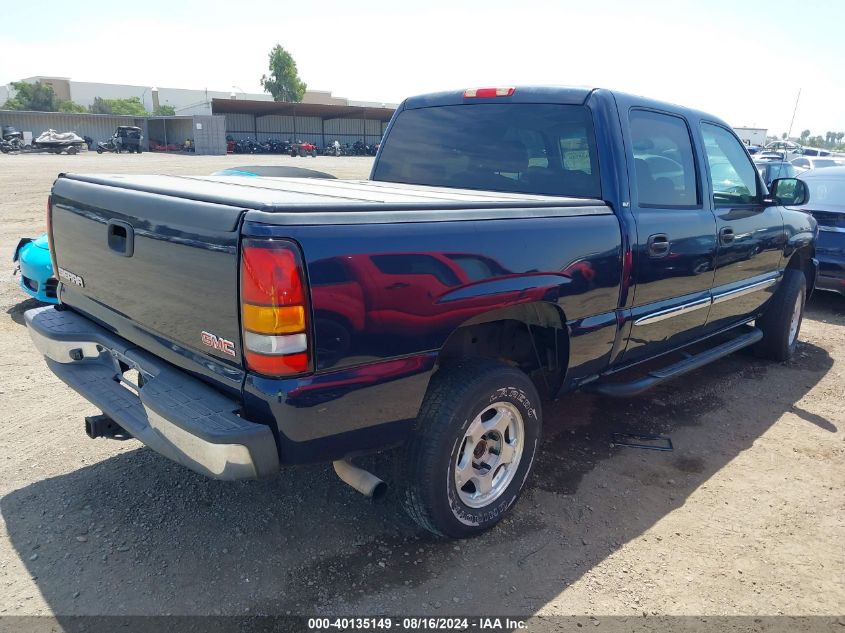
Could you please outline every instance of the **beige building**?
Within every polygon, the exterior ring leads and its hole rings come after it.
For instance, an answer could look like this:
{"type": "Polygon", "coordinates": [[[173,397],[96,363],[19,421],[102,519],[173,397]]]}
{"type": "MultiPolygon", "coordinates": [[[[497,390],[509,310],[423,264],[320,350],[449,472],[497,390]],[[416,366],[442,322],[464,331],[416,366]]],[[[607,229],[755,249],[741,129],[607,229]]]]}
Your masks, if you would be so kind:
{"type": "MultiPolygon", "coordinates": [[[[178,115],[210,115],[212,111],[211,105],[212,99],[235,99],[255,101],[273,101],[272,96],[266,93],[245,93],[234,87],[227,91],[202,89],[168,88],[164,87],[100,83],[76,81],[66,77],[34,76],[22,80],[31,83],[39,82],[51,86],[59,98],[73,101],[85,107],[91,106],[96,96],[107,99],[121,99],[138,97],[148,111],[153,111],[157,105],[168,105],[173,107],[178,115]]],[[[346,106],[381,107],[395,107],[395,104],[356,101],[332,95],[331,91],[317,90],[307,90],[302,103],[346,106]]],[[[7,94],[11,88],[6,88],[7,94]]]]}

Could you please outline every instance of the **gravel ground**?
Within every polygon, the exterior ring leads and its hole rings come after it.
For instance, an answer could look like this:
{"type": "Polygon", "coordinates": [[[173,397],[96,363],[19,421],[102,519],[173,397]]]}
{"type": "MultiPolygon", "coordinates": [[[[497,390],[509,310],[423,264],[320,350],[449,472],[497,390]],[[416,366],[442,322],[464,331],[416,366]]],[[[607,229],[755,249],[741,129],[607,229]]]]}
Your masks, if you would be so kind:
{"type": "MultiPolygon", "coordinates": [[[[137,443],[87,439],[82,418],[97,411],[52,376],[30,343],[21,313],[36,304],[7,283],[0,288],[0,563],[0,614],[241,614],[336,613],[658,615],[841,615],[845,610],[845,411],[845,298],[818,293],[810,302],[796,359],[777,365],[739,353],[674,383],[632,400],[610,401],[579,393],[546,405],[545,441],[530,486],[515,510],[498,528],[471,542],[438,542],[417,531],[397,513],[394,498],[373,506],[336,479],[327,464],[288,469],[268,481],[227,483],[207,480],[165,460],[137,443]],[[610,447],[611,432],[640,430],[667,433],[675,444],[672,453],[610,447]]],[[[46,194],[57,172],[206,174],[226,166],[279,163],[323,169],[342,177],[366,177],[371,161],[361,158],[216,157],[96,154],[74,156],[0,156],[0,260],[9,263],[17,238],[42,232],[46,194]]],[[[393,466],[386,457],[376,457],[371,466],[388,477],[393,466]]]]}

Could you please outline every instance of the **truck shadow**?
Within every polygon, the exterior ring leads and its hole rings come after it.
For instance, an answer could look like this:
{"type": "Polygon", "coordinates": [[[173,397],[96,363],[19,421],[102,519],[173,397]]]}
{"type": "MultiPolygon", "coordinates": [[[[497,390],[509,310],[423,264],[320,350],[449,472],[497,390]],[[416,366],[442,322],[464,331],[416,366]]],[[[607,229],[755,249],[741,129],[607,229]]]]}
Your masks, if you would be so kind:
{"type": "MultiPolygon", "coordinates": [[[[13,491],[0,500],[8,537],[53,614],[270,614],[331,612],[430,613],[448,595],[441,613],[497,613],[531,614],[624,544],[644,533],[756,440],[787,410],[827,431],[836,432],[834,423],[794,406],[824,375],[834,362],[824,349],[803,343],[795,360],[782,366],[739,355],[726,358],[676,383],[631,400],[604,400],[578,393],[559,403],[547,405],[545,439],[529,487],[517,508],[499,527],[473,541],[445,542],[426,536],[401,518],[395,492],[384,507],[374,506],[336,480],[328,465],[285,469],[278,477],[258,482],[215,482],[194,474],[145,449],[126,451],[96,464],[13,491]],[[612,434],[617,433],[659,433],[674,437],[672,453],[610,446],[612,434]],[[484,570],[495,559],[495,575],[488,583],[466,581],[484,570]],[[754,398],[766,399],[766,406],[753,406],[754,398]],[[776,391],[767,382],[778,377],[776,391]]],[[[386,457],[373,457],[367,464],[388,478],[402,464],[386,457]]]]}
{"type": "Polygon", "coordinates": [[[25,326],[25,322],[24,313],[28,310],[47,305],[33,298],[29,298],[11,306],[6,312],[14,323],[25,326]]]}

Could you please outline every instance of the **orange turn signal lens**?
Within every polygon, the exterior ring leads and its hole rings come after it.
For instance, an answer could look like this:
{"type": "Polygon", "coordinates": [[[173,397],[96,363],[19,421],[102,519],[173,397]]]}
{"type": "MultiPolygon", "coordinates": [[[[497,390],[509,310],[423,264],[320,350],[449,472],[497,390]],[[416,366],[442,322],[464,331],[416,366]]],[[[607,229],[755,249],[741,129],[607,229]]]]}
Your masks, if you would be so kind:
{"type": "Polygon", "coordinates": [[[243,304],[243,328],[252,332],[264,334],[282,334],[299,333],[305,331],[305,311],[303,306],[290,306],[278,307],[243,304]]]}

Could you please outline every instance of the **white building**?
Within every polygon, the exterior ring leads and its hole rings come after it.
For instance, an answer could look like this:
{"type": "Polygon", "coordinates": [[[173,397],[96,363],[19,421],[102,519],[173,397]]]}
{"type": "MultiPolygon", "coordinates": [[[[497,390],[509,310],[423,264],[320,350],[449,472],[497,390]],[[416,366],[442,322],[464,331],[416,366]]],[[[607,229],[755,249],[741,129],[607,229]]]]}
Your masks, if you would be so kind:
{"type": "Polygon", "coordinates": [[[749,127],[733,127],[734,130],[742,142],[748,145],[766,146],[767,129],[763,128],[749,127]]]}
{"type": "MultiPolygon", "coordinates": [[[[272,101],[272,96],[266,93],[245,93],[234,87],[229,91],[201,90],[147,86],[112,84],[76,81],[66,77],[33,76],[22,80],[31,83],[39,82],[51,86],[59,98],[72,101],[86,107],[92,105],[96,97],[107,99],[122,99],[138,97],[148,111],[152,112],[156,105],[168,105],[174,107],[177,115],[211,115],[211,99],[234,99],[272,101]]],[[[307,90],[302,103],[315,103],[333,105],[350,105],[373,106],[372,102],[357,102],[331,95],[331,91],[307,90]]],[[[0,85],[0,105],[8,98],[11,89],[0,85]]],[[[377,104],[381,106],[392,106],[395,104],[377,104]]]]}

